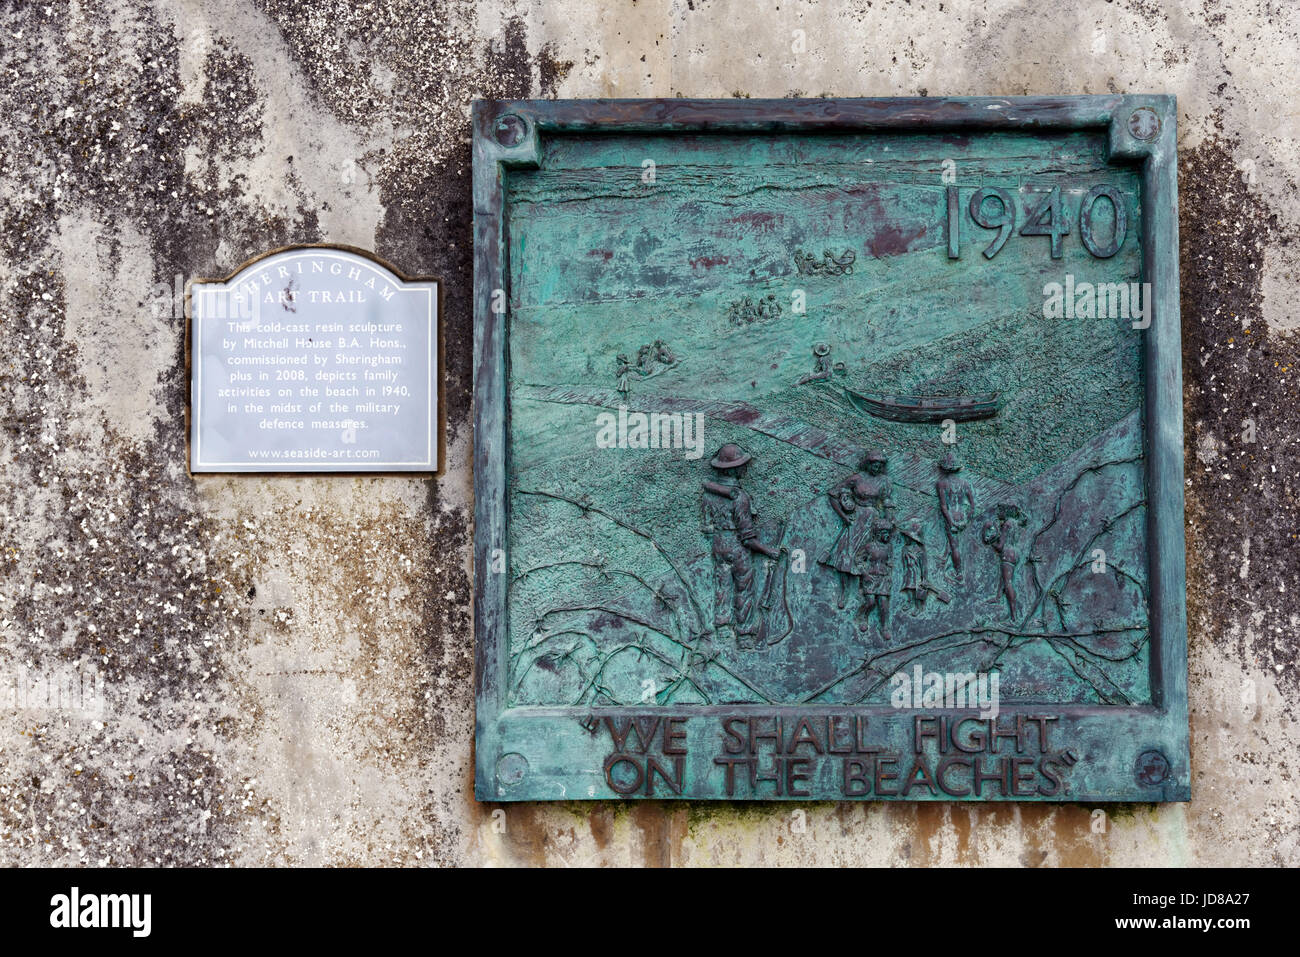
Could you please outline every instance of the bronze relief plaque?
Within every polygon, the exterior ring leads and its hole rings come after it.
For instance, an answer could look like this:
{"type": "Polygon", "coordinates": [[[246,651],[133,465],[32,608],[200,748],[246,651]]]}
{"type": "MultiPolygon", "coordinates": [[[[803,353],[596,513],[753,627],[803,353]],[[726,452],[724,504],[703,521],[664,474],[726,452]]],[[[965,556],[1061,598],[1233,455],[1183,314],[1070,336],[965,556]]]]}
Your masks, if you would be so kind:
{"type": "Polygon", "coordinates": [[[483,102],[475,110],[477,796],[484,801],[611,798],[1124,801],[1189,798],[1174,101],[1161,95],[1009,99],[483,102]]]}

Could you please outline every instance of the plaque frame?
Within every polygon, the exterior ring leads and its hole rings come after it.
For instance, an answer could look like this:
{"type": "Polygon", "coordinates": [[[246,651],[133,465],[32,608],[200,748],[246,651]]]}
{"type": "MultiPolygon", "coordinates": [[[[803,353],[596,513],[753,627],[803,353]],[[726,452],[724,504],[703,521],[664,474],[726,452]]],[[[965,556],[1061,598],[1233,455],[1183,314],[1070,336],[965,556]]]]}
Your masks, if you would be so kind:
{"type": "MultiPolygon", "coordinates": [[[[1191,800],[1187,682],[1182,409],[1176,154],[1177,103],[1172,95],[1089,95],[1052,97],[657,100],[476,101],[473,108],[475,496],[474,532],[476,673],[475,797],[483,801],[667,798],[729,799],[702,784],[707,758],[691,756],[691,783],[681,792],[617,793],[605,784],[593,728],[580,727],[607,717],[688,713],[687,741],[701,741],[693,723],[730,715],[843,713],[845,708],[801,705],[708,705],[632,708],[507,707],[503,684],[507,646],[507,575],[492,573],[493,563],[508,560],[507,313],[494,311],[494,297],[510,302],[505,181],[511,169],[539,164],[544,137],[572,133],[747,133],[950,131],[1096,131],[1106,136],[1108,159],[1140,168],[1142,279],[1151,284],[1151,326],[1143,334],[1144,391],[1152,703],[1144,706],[1051,705],[1084,760],[1071,769],[1071,786],[1054,796],[986,796],[977,800],[1158,802],[1191,800]]],[[[747,796],[759,800],[843,800],[845,795],[815,784],[810,793],[747,796]]],[[[910,797],[871,794],[870,800],[953,800],[918,792],[910,797]]],[[[1006,705],[1003,714],[1041,711],[1043,707],[1006,705]]],[[[853,712],[872,716],[893,709],[858,705],[853,712]]]]}

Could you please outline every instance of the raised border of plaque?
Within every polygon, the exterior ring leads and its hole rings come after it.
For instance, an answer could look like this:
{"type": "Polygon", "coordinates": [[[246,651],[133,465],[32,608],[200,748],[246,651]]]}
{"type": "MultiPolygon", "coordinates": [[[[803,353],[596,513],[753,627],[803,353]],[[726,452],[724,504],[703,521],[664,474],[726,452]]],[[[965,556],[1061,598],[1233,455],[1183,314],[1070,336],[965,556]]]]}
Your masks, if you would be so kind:
{"type": "MultiPolygon", "coordinates": [[[[710,762],[720,734],[719,720],[732,716],[785,716],[792,724],[801,717],[859,716],[885,729],[896,742],[912,732],[906,717],[881,706],[747,705],[576,707],[511,705],[506,684],[509,569],[509,382],[510,224],[506,183],[514,170],[539,166],[549,138],[573,134],[753,134],[942,132],[949,133],[1090,131],[1104,137],[1107,160],[1140,171],[1141,274],[1150,285],[1151,326],[1143,334],[1144,403],[1151,701],[1138,706],[1052,705],[1055,737],[1069,744],[1070,784],[1052,793],[985,794],[982,800],[1155,802],[1190,800],[1185,593],[1182,412],[1176,159],[1176,102],[1168,95],[1090,95],[1054,97],[666,100],[477,101],[473,108],[475,485],[476,799],[487,801],[641,798],[728,799],[710,762]],[[675,754],[689,753],[685,788],[611,788],[607,754],[615,727],[675,754]]],[[[850,796],[818,779],[794,791],[742,795],[751,799],[840,800],[850,796]]],[[[932,788],[911,793],[870,793],[869,800],[953,800],[932,788]]],[[[1003,717],[1039,721],[1044,707],[1004,705],[1003,717]]],[[[842,262],[814,263],[834,271],[842,262]]]]}
{"type": "MultiPolygon", "coordinates": [[[[186,409],[187,467],[191,474],[257,474],[276,475],[299,474],[339,475],[348,474],[441,476],[445,470],[445,411],[442,369],[443,282],[436,277],[408,276],[369,250],[342,244],[296,244],[271,250],[245,262],[224,278],[196,278],[187,283],[185,294],[186,338],[185,356],[190,380],[186,409]],[[417,418],[426,439],[418,455],[407,455],[395,461],[383,454],[377,462],[304,457],[300,462],[277,459],[237,461],[202,461],[201,418],[201,342],[195,334],[196,323],[205,320],[195,297],[228,296],[242,278],[253,276],[265,265],[315,255],[334,258],[369,269],[372,279],[383,279],[382,292],[392,295],[422,297],[427,326],[419,335],[427,345],[427,354],[420,354],[426,380],[420,384],[426,403],[417,418]]],[[[356,430],[340,430],[342,443],[352,445],[362,444],[356,430]]],[[[362,423],[349,412],[346,421],[355,425],[362,423]]],[[[272,293],[280,289],[278,281],[272,293]]]]}

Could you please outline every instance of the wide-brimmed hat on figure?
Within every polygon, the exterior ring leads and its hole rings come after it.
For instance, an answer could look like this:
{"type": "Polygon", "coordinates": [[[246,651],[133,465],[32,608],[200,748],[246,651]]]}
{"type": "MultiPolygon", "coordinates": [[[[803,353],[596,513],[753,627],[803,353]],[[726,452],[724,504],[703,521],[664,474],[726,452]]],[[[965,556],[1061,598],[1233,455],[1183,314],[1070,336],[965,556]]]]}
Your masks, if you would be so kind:
{"type": "Polygon", "coordinates": [[[739,467],[751,461],[751,456],[735,443],[726,443],[719,449],[717,454],[711,459],[710,464],[716,469],[730,469],[739,467]]]}

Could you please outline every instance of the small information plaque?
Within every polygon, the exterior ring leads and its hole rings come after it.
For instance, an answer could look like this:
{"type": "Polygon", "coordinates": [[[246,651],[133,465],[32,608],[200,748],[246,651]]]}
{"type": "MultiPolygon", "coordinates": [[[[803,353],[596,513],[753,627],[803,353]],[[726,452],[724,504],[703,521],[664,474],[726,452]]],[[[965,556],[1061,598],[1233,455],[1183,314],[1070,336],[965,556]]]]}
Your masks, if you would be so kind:
{"type": "Polygon", "coordinates": [[[408,281],[365,253],[334,247],[299,247],[275,252],[246,265],[226,281],[196,281],[191,288],[191,472],[435,472],[439,471],[438,348],[439,295],[437,281],[408,281]]]}

